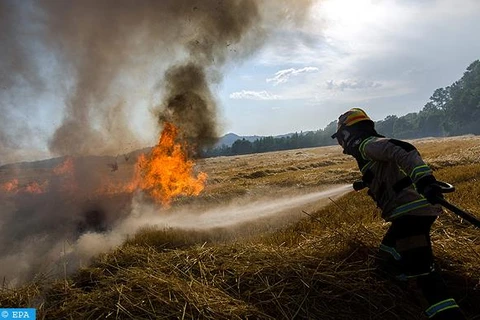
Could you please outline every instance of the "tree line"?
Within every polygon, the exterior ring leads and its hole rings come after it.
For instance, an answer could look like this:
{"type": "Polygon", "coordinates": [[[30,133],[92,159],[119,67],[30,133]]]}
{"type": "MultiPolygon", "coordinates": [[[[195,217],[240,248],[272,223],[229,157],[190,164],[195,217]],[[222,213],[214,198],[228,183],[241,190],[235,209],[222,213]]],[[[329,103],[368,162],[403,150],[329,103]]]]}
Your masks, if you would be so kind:
{"type": "MultiPolygon", "coordinates": [[[[410,113],[400,117],[389,115],[384,119],[375,123],[377,131],[381,134],[392,138],[409,139],[427,137],[438,137],[471,134],[480,135],[480,60],[476,60],[469,65],[461,78],[449,86],[435,90],[429,100],[419,112],[410,113]]],[[[262,137],[252,142],[245,139],[236,140],[231,146],[224,145],[203,150],[203,157],[225,156],[256,153],[323,146],[331,145],[335,143],[330,137],[336,130],[337,121],[335,120],[322,129],[316,131],[302,132],[280,137],[262,137]]]]}

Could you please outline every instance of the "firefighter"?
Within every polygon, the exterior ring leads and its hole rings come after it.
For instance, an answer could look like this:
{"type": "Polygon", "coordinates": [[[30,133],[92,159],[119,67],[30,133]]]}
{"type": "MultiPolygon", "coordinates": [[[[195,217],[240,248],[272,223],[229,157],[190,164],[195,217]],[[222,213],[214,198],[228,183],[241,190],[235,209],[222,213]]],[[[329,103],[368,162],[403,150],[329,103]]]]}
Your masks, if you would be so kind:
{"type": "Polygon", "coordinates": [[[362,180],[354,184],[354,188],[368,187],[368,193],[382,211],[382,218],[391,223],[380,245],[379,257],[388,271],[401,281],[415,279],[429,305],[424,314],[431,319],[465,319],[455,300],[450,296],[443,280],[434,265],[430,236],[430,228],[443,209],[435,203],[436,196],[442,197],[441,192],[435,184],[436,180],[430,167],[425,164],[416,148],[408,142],[387,138],[377,133],[374,127],[374,123],[361,108],[353,108],[339,117],[336,133],[331,136],[342,146],[344,153],[354,157],[362,174],[362,180]]]}

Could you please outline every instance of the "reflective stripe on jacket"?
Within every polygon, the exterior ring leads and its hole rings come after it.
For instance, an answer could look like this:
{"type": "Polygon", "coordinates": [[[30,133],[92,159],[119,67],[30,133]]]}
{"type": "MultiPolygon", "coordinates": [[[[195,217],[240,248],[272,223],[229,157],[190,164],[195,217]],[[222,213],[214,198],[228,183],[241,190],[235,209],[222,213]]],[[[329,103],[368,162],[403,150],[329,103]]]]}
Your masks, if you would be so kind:
{"type": "Polygon", "coordinates": [[[358,150],[362,158],[359,162],[360,169],[363,175],[364,182],[369,188],[368,194],[376,201],[377,205],[382,211],[382,217],[388,221],[405,214],[418,215],[439,215],[442,210],[440,206],[433,206],[421,195],[417,192],[413,183],[417,182],[422,177],[433,174],[431,168],[424,163],[417,149],[412,145],[406,142],[398,140],[379,137],[370,137],[363,140],[360,144],[358,150]]]}

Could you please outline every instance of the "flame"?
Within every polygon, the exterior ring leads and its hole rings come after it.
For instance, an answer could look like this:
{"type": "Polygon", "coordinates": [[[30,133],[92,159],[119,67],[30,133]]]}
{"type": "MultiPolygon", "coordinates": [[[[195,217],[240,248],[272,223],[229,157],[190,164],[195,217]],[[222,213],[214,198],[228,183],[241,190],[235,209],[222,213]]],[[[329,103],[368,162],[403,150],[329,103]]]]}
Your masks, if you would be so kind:
{"type": "Polygon", "coordinates": [[[74,159],[71,157],[67,157],[64,161],[51,170],[58,180],[61,181],[61,191],[67,193],[71,195],[75,195],[78,191],[79,188],[75,178],[75,174],[74,159]]]}
{"type": "Polygon", "coordinates": [[[19,183],[18,179],[13,179],[9,181],[0,185],[0,190],[11,194],[24,193],[30,193],[39,194],[44,193],[48,185],[48,181],[45,181],[41,184],[35,181],[23,186],[20,186],[19,183]]]}
{"type": "Polygon", "coordinates": [[[16,193],[18,190],[18,186],[19,184],[18,179],[13,179],[1,185],[0,189],[6,192],[12,193],[16,193]]]}
{"type": "MultiPolygon", "coordinates": [[[[50,184],[50,179],[44,180],[41,184],[37,181],[31,181],[27,183],[24,182],[20,184],[18,179],[15,178],[0,185],[0,191],[10,194],[28,193],[33,194],[42,194],[48,191],[50,184]]],[[[52,172],[57,178],[55,179],[61,179],[63,187],[63,191],[72,192],[76,190],[76,185],[74,181],[73,159],[70,157],[63,162],[54,168],[53,168],[52,172]]]]}
{"type": "Polygon", "coordinates": [[[13,179],[0,185],[0,190],[11,194],[24,193],[41,194],[47,192],[59,191],[73,197],[84,197],[104,195],[113,195],[121,193],[131,193],[140,190],[152,197],[156,202],[168,207],[174,197],[181,196],[197,196],[204,189],[207,176],[203,171],[195,175],[194,170],[195,163],[186,156],[187,144],[177,138],[179,131],[172,123],[166,122],[158,143],[148,154],[139,155],[132,178],[128,183],[118,181],[114,183],[111,176],[102,176],[100,183],[90,189],[80,188],[76,180],[74,161],[73,157],[68,157],[61,163],[52,169],[50,178],[42,183],[35,181],[24,184],[20,184],[18,179],[13,179]]]}
{"type": "Polygon", "coordinates": [[[73,158],[69,157],[67,157],[62,163],[58,165],[53,169],[53,173],[58,176],[59,175],[72,175],[74,171],[74,165],[73,158]]]}
{"type": "Polygon", "coordinates": [[[199,195],[204,188],[207,177],[206,173],[201,172],[195,177],[193,170],[195,163],[187,158],[185,150],[186,144],[181,144],[176,141],[178,133],[178,129],[171,123],[166,122],[158,143],[151,151],[148,155],[142,154],[137,161],[137,171],[136,178],[138,187],[149,195],[157,202],[167,206],[169,205],[174,197],[182,195],[199,195]]]}
{"type": "Polygon", "coordinates": [[[95,194],[116,195],[114,194],[125,193],[133,193],[138,188],[139,182],[135,180],[127,184],[121,183],[112,183],[104,178],[99,187],[96,189],[95,194]]]}
{"type": "Polygon", "coordinates": [[[40,184],[36,182],[29,183],[24,189],[25,192],[30,193],[39,194],[44,193],[46,189],[48,186],[48,181],[43,182],[45,183],[40,184]]]}

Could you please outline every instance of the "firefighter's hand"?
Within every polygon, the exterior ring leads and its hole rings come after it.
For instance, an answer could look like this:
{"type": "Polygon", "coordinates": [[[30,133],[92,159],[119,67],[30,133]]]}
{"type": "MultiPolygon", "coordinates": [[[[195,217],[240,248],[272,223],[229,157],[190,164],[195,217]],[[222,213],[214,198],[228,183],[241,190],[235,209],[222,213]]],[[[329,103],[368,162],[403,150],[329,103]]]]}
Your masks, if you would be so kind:
{"type": "Polygon", "coordinates": [[[432,204],[437,204],[438,202],[437,198],[443,199],[442,190],[442,189],[437,183],[437,181],[433,175],[428,175],[419,179],[416,183],[417,191],[421,194],[432,204]]]}
{"type": "Polygon", "coordinates": [[[365,183],[361,180],[357,180],[359,181],[355,181],[352,186],[355,191],[359,191],[365,188],[366,188],[366,187],[365,183]]]}

